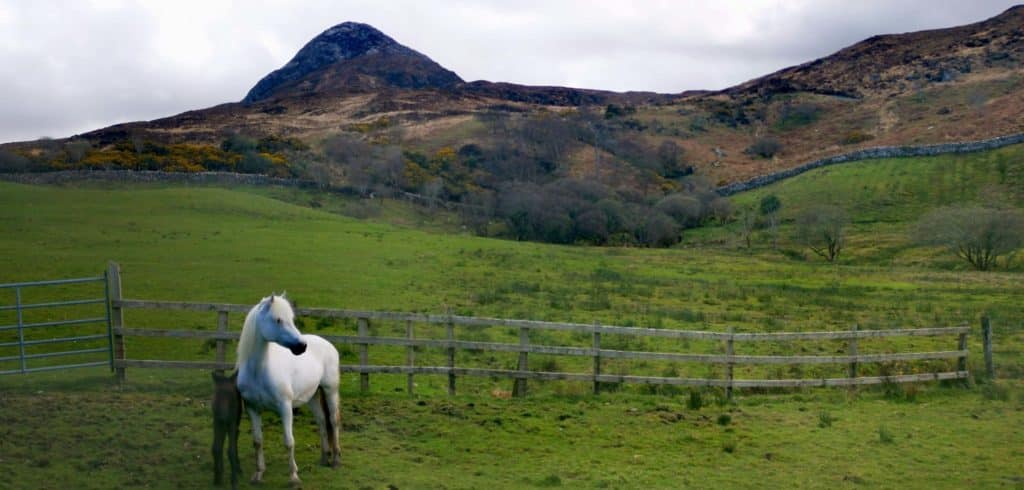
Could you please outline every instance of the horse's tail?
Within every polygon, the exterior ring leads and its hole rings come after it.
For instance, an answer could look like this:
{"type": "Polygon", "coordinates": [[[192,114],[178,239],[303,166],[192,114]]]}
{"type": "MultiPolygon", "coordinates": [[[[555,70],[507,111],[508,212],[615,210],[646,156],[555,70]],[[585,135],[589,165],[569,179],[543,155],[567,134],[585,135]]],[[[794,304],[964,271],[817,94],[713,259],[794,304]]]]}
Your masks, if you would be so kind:
{"type": "Polygon", "coordinates": [[[334,434],[333,430],[334,420],[328,405],[326,398],[326,393],[323,386],[318,386],[317,390],[319,395],[319,401],[322,412],[324,414],[326,434],[334,434]]]}

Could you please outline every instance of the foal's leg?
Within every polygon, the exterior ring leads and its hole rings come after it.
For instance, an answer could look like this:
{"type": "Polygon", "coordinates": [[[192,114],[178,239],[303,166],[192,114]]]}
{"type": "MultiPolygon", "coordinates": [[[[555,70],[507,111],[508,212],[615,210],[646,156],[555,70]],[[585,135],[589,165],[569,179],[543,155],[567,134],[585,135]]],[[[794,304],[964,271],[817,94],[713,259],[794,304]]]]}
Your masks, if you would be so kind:
{"type": "Polygon", "coordinates": [[[220,421],[214,421],[214,436],[211,450],[214,462],[214,485],[222,485],[223,465],[223,441],[225,434],[225,428],[220,421]]]}
{"type": "Polygon", "coordinates": [[[296,484],[301,483],[297,473],[298,468],[295,460],[294,451],[293,420],[292,403],[289,401],[282,401],[279,409],[283,427],[284,437],[284,442],[289,454],[290,471],[290,475],[289,479],[291,483],[296,484]]]}
{"type": "Polygon", "coordinates": [[[313,399],[311,399],[308,405],[314,416],[319,428],[320,439],[321,443],[321,465],[329,465],[329,456],[331,449],[329,441],[324,410],[325,402],[322,390],[318,390],[313,399]]]}
{"type": "Polygon", "coordinates": [[[258,410],[248,407],[246,409],[250,417],[253,437],[253,444],[255,452],[257,468],[251,479],[252,481],[257,483],[261,481],[265,468],[264,456],[262,447],[263,439],[261,424],[261,416],[258,410]]]}
{"type": "Polygon", "coordinates": [[[228,427],[229,446],[228,451],[228,455],[231,468],[231,473],[230,477],[232,489],[236,489],[238,485],[238,479],[241,472],[239,459],[238,456],[238,448],[239,426],[238,420],[237,420],[228,427]]]}

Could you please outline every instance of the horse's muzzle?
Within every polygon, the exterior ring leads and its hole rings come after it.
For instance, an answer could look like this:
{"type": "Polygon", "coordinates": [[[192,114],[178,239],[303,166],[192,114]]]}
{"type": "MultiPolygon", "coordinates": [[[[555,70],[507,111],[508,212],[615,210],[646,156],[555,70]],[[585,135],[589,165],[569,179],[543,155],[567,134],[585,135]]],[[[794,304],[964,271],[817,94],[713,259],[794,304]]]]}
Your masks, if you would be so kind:
{"type": "Polygon", "coordinates": [[[299,343],[295,345],[290,347],[292,353],[297,356],[302,354],[306,351],[307,347],[307,343],[299,343]]]}

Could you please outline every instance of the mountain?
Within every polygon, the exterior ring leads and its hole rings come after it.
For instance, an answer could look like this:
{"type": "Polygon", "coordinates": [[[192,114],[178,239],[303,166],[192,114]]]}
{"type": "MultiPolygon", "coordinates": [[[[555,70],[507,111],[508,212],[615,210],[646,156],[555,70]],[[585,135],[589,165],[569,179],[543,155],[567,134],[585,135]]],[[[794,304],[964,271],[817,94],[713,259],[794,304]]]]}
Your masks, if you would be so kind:
{"type": "Polygon", "coordinates": [[[401,44],[373,27],[363,23],[345,22],[326,30],[308,43],[283,67],[272,72],[258,82],[241,102],[249,104],[274,98],[292,97],[310,94],[337,94],[355,91],[371,91],[385,87],[411,89],[444,88],[461,83],[462,79],[453,72],[444,68],[426,56],[401,44]]]}
{"type": "Polygon", "coordinates": [[[979,70],[984,71],[994,68],[1019,69],[1024,59],[1024,6],[1016,6],[993,18],[977,23],[958,27],[899,34],[874,36],[827,57],[770,74],[725,90],[728,94],[806,92],[860,98],[873,95],[886,96],[908,90],[929,82],[948,82],[979,70]]]}
{"type": "MultiPolygon", "coordinates": [[[[300,140],[309,152],[294,162],[283,152],[277,158],[295,174],[305,176],[305,161],[330,161],[330,139],[357,139],[370,148],[396,146],[409,157],[403,179],[418,176],[405,186],[412,190],[426,179],[465,180],[445,195],[459,201],[472,192],[490,192],[508,179],[551,180],[569,176],[594,180],[650,195],[680,188],[679,176],[693,171],[716,186],[801,165],[809,161],[870,146],[940,143],[981,139],[1024,131],[1024,7],[1014,7],[988,20],[953,28],[874,36],[825,57],[717,91],[692,91],[668,94],[531,86],[489,81],[467,81],[422,54],[366,24],[347,22],[330,28],[303,46],[289,63],[258,81],[242,100],[151,121],[120,124],[76,136],[94,152],[121,151],[121,156],[64,160],[63,141],[28,142],[4,146],[45,167],[122,166],[133,168],[196,168],[164,156],[162,145],[193,145],[229,148],[228,140],[238,133],[255,139],[300,140]],[[427,162],[429,156],[455,150],[463,167],[427,162]],[[146,157],[146,142],[152,142],[154,157],[146,157]]],[[[333,170],[325,174],[342,183],[366,171],[333,170]]]]}

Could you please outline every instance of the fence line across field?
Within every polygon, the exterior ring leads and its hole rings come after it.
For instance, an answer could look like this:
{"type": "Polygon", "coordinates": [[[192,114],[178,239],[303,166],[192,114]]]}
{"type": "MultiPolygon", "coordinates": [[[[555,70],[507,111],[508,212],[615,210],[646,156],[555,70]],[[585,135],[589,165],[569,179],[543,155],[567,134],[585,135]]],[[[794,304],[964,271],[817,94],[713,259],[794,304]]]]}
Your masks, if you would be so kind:
{"type": "MultiPolygon", "coordinates": [[[[503,377],[515,380],[513,393],[520,397],[527,393],[527,380],[562,380],[591,382],[596,394],[604,383],[631,383],[723,387],[730,397],[734,388],[755,388],[821,386],[845,386],[957,379],[967,379],[967,344],[968,326],[932,328],[809,332],[747,333],[676,330],[466,316],[298,307],[295,312],[303,316],[356,320],[357,335],[321,335],[331,342],[356,346],[359,364],[339,366],[342,372],[359,374],[361,391],[369,391],[370,374],[407,374],[407,389],[411,394],[414,388],[413,375],[443,375],[448,377],[448,392],[454,395],[458,376],[503,377]],[[607,374],[601,372],[601,362],[608,359],[651,360],[718,364],[726,366],[725,378],[693,378],[607,374]],[[706,354],[621,350],[601,348],[602,334],[660,338],[722,341],[726,343],[726,354],[706,354]],[[847,340],[846,355],[813,356],[745,355],[735,353],[737,342],[790,341],[795,340],[847,340]],[[733,367],[737,365],[774,365],[779,364],[846,364],[848,377],[837,378],[763,379],[734,379],[733,367]],[[857,340],[892,337],[957,336],[956,350],[859,354],[857,340]],[[957,359],[956,370],[930,373],[860,377],[857,372],[860,364],[894,361],[942,360],[957,359]],[[469,350],[519,353],[516,370],[456,367],[457,350],[469,350]],[[593,359],[593,372],[576,373],[535,371],[529,368],[529,354],[589,357],[593,359]],[[456,339],[455,326],[513,328],[519,331],[519,343],[483,342],[456,339]],[[530,330],[562,331],[591,334],[591,347],[539,345],[530,343],[530,330]],[[407,350],[406,365],[374,365],[369,362],[369,346],[404,346],[407,350]],[[405,323],[405,337],[373,336],[368,334],[371,321],[405,323]],[[439,349],[445,356],[445,366],[420,366],[415,364],[415,348],[439,349]],[[415,336],[415,322],[444,326],[444,338],[421,338],[415,336]]],[[[120,277],[117,265],[112,263],[107,275],[111,278],[112,333],[115,359],[113,365],[119,379],[124,381],[127,368],[175,368],[230,369],[234,366],[225,361],[225,342],[238,339],[240,332],[228,331],[228,314],[249,312],[252,305],[121,299],[120,277]],[[192,338],[214,340],[216,344],[216,360],[212,362],[128,359],[125,353],[125,337],[192,338]],[[217,330],[211,331],[126,327],[123,312],[128,309],[148,309],[217,313],[217,330]]]]}

